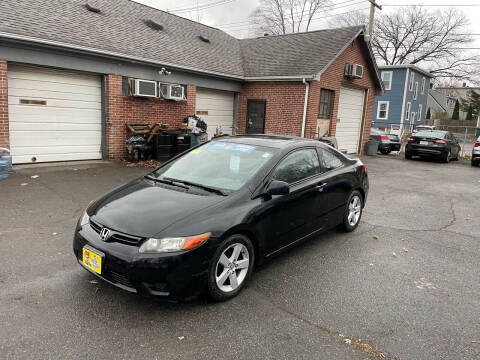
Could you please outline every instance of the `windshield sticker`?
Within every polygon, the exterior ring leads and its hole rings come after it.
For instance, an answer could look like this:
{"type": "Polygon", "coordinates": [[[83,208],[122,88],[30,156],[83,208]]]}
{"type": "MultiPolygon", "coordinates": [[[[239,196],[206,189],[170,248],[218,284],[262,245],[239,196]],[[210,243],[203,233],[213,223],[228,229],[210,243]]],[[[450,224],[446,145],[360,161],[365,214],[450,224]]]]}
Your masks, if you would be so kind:
{"type": "Polygon", "coordinates": [[[230,158],[230,172],[233,174],[237,174],[239,173],[240,163],[240,156],[238,155],[232,155],[230,158]]]}
{"type": "Polygon", "coordinates": [[[191,153],[193,154],[197,154],[201,153],[202,150],[200,149],[194,149],[196,150],[192,150],[191,153]]]}
{"type": "Polygon", "coordinates": [[[248,145],[231,143],[223,142],[216,142],[211,144],[207,147],[210,149],[225,150],[230,150],[237,151],[245,153],[249,153],[256,149],[256,148],[257,147],[248,145]]]}

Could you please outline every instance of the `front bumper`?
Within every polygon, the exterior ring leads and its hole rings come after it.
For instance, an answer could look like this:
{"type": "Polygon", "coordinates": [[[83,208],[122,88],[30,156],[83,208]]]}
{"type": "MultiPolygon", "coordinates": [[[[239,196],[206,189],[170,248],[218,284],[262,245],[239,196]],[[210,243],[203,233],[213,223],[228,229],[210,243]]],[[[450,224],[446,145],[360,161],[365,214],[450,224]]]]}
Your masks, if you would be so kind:
{"type": "Polygon", "coordinates": [[[88,224],[81,228],[77,228],[74,235],[73,250],[78,262],[83,268],[113,285],[130,292],[149,296],[178,297],[187,297],[200,294],[206,289],[210,254],[211,250],[206,243],[195,249],[183,252],[152,254],[139,254],[137,246],[123,244],[115,242],[103,242],[98,235],[88,224]],[[87,245],[92,248],[97,250],[105,255],[102,261],[102,267],[101,274],[97,274],[83,265],[82,260],[82,248],[87,245]]]}

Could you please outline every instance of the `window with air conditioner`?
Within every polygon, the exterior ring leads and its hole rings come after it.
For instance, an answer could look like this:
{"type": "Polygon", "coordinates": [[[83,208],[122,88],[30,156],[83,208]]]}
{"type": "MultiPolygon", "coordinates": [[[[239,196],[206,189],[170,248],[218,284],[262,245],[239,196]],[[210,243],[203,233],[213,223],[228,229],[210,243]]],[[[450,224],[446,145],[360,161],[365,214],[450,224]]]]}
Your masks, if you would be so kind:
{"type": "Polygon", "coordinates": [[[129,79],[130,91],[131,95],[139,97],[157,97],[157,82],[155,81],[139,79],[129,79]]]}
{"type": "Polygon", "coordinates": [[[165,99],[178,101],[182,101],[186,100],[185,93],[185,87],[181,85],[177,84],[168,84],[162,83],[164,84],[160,84],[160,93],[161,97],[165,99]]]}

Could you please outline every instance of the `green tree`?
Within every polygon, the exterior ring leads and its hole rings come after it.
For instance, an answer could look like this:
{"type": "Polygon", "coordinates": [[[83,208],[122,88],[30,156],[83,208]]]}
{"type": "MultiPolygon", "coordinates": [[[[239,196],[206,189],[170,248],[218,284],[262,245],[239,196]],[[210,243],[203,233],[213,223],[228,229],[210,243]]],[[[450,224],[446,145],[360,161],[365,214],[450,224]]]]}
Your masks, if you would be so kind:
{"type": "Polygon", "coordinates": [[[452,116],[452,120],[459,120],[459,116],[460,104],[457,98],[455,105],[452,116]]]}
{"type": "Polygon", "coordinates": [[[431,119],[431,112],[430,107],[429,107],[426,114],[426,119],[431,119]]]}
{"type": "Polygon", "coordinates": [[[471,104],[468,108],[467,114],[466,116],[466,120],[473,120],[473,108],[471,104]]]}

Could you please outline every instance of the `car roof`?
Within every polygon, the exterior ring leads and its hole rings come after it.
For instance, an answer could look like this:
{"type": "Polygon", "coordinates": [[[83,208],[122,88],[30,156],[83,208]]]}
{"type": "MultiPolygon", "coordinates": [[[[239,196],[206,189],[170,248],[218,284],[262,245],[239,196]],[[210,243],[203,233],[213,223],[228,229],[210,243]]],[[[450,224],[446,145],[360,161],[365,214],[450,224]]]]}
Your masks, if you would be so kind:
{"type": "Polygon", "coordinates": [[[273,135],[263,134],[252,134],[248,135],[221,136],[212,138],[212,141],[226,141],[234,143],[238,143],[252,145],[263,146],[282,149],[301,146],[306,145],[319,145],[323,144],[320,141],[312,139],[299,137],[295,136],[273,135]]]}

